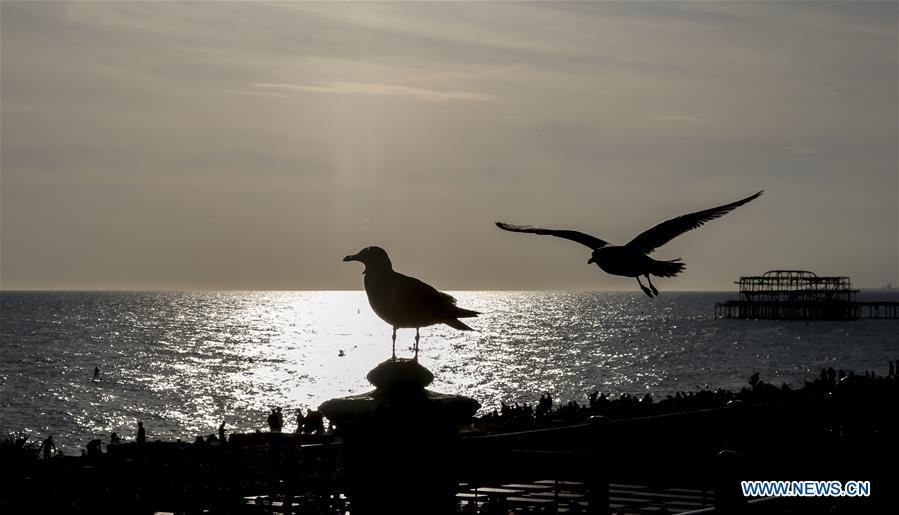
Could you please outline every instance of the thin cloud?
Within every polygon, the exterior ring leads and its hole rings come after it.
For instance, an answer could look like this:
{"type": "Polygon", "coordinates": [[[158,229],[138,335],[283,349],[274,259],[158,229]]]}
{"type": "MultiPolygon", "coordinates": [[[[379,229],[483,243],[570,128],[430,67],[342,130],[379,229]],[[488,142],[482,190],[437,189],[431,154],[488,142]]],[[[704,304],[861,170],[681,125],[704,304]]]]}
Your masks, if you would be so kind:
{"type": "Polygon", "coordinates": [[[672,121],[676,122],[699,123],[705,123],[709,120],[700,117],[681,115],[657,115],[652,117],[652,120],[659,121],[672,121]]]}
{"type": "Polygon", "coordinates": [[[280,93],[268,91],[240,90],[229,89],[224,91],[229,94],[244,95],[255,96],[278,97],[284,97],[284,95],[280,93]]]}
{"type": "Polygon", "coordinates": [[[480,93],[460,91],[445,91],[417,88],[395,84],[348,82],[323,82],[298,84],[284,83],[254,83],[252,87],[268,89],[276,89],[314,93],[337,94],[356,94],[376,96],[387,96],[406,97],[429,102],[464,101],[487,101],[496,100],[493,96],[480,93]]]}

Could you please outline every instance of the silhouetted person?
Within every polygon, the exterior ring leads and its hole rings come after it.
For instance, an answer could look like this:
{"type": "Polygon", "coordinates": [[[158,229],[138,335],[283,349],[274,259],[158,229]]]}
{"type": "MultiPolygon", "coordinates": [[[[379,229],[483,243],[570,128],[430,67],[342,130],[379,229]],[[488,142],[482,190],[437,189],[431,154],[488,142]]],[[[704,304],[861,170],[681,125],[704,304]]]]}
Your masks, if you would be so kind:
{"type": "Polygon", "coordinates": [[[95,439],[90,441],[87,445],[87,458],[93,458],[97,457],[101,455],[101,439],[95,439]]]}
{"type": "Polygon", "coordinates": [[[268,415],[267,420],[271,432],[280,432],[283,427],[283,416],[281,407],[277,407],[272,409],[271,413],[268,415]]]}
{"type": "Polygon", "coordinates": [[[305,417],[303,414],[302,409],[298,409],[296,413],[296,433],[302,433],[304,427],[305,417]]]}
{"type": "Polygon", "coordinates": [[[358,254],[346,256],[342,261],[359,261],[365,265],[364,276],[364,285],[369,302],[374,312],[383,320],[393,327],[393,358],[395,359],[395,349],[396,329],[401,328],[416,328],[414,350],[417,361],[420,335],[419,328],[442,323],[459,330],[473,330],[458,319],[478,316],[478,312],[458,307],[455,298],[415,278],[404,275],[394,271],[389,257],[384,249],[374,246],[363,248],[358,254]]]}
{"type": "Polygon", "coordinates": [[[313,411],[310,407],[307,414],[304,418],[303,423],[303,434],[312,434],[312,426],[313,422],[311,417],[313,411]]]}
{"type": "Polygon", "coordinates": [[[313,411],[313,430],[315,434],[319,434],[323,433],[325,429],[324,426],[324,421],[322,413],[318,411],[313,411]]]}
{"type": "Polygon", "coordinates": [[[755,371],[750,377],[748,381],[751,387],[754,389],[756,388],[759,382],[759,373],[755,371]]]}
{"type": "Polygon", "coordinates": [[[112,445],[120,443],[120,438],[117,432],[112,432],[110,436],[110,445],[112,445]]]}
{"type": "Polygon", "coordinates": [[[321,412],[309,409],[304,421],[304,432],[308,434],[317,434],[323,432],[324,430],[323,416],[321,412]]]}
{"type": "Polygon", "coordinates": [[[587,264],[594,263],[605,272],[614,275],[636,278],[642,291],[651,298],[659,292],[651,282],[650,275],[661,277],[675,277],[685,268],[679,259],[667,261],[661,261],[648,257],[652,252],[681,234],[699,227],[705,223],[718,218],[743,205],[759,197],[764,192],[760,191],[755,194],[738,201],[716,207],[679,216],[662,222],[638,235],[626,245],[620,246],[612,245],[601,239],[578,231],[547,229],[496,222],[497,227],[507,231],[528,233],[553,236],[570,240],[586,246],[592,250],[592,255],[587,264]],[[649,287],[644,286],[640,280],[640,276],[644,276],[648,280],[649,287]]]}
{"type": "Polygon", "coordinates": [[[893,377],[895,374],[895,369],[894,365],[892,361],[889,361],[889,371],[888,373],[889,377],[893,377]]]}
{"type": "Polygon", "coordinates": [[[100,372],[99,367],[95,367],[92,380],[93,379],[95,381],[99,381],[100,379],[100,372]]]}
{"type": "Polygon", "coordinates": [[[218,429],[219,439],[223,444],[227,441],[226,439],[225,426],[225,422],[223,421],[219,427],[218,429]]]}
{"type": "Polygon", "coordinates": [[[141,420],[138,423],[137,439],[137,443],[145,443],[146,441],[146,433],[141,420]]]}
{"type": "Polygon", "coordinates": [[[539,418],[546,416],[551,408],[551,403],[545,394],[542,394],[538,403],[536,413],[536,417],[539,418]]]}
{"type": "Polygon", "coordinates": [[[55,444],[53,441],[52,435],[48,435],[48,436],[43,442],[40,448],[44,459],[48,459],[52,457],[53,452],[56,448],[55,444]]]}

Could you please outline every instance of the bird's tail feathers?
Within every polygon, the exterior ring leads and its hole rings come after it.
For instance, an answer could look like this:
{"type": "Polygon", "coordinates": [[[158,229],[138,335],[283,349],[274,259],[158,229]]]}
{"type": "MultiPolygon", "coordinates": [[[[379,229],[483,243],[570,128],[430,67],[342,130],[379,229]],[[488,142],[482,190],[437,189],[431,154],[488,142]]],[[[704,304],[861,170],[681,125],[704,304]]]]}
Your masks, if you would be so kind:
{"type": "Polygon", "coordinates": [[[476,311],[457,307],[453,316],[457,318],[477,317],[481,313],[476,311]]]}
{"type": "Polygon", "coordinates": [[[457,319],[446,319],[444,323],[458,330],[462,330],[473,331],[473,329],[457,319]]]}
{"type": "Polygon", "coordinates": [[[670,277],[674,277],[681,273],[685,268],[684,264],[680,262],[680,258],[668,261],[654,261],[650,273],[656,276],[665,278],[670,277]]]}

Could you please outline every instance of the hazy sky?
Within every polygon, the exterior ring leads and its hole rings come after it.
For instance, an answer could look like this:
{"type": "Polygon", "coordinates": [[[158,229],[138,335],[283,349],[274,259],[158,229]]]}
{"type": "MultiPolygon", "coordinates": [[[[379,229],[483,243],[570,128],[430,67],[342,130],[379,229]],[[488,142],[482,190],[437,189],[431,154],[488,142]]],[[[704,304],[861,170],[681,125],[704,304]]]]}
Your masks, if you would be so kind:
{"type": "Polygon", "coordinates": [[[899,224],[897,212],[897,2],[425,3],[15,2],[2,0],[2,146],[0,288],[12,289],[360,289],[362,266],[340,258],[373,243],[388,249],[396,268],[443,289],[637,289],[633,279],[611,277],[586,264],[590,250],[565,240],[501,232],[493,221],[585,230],[619,245],[664,218],[732,201],[765,188],[767,195],[657,250],[654,258],[683,258],[688,267],[681,277],[654,281],[663,290],[734,289],[735,278],[777,268],[811,269],[822,275],[850,275],[857,286],[897,285],[899,224]]]}

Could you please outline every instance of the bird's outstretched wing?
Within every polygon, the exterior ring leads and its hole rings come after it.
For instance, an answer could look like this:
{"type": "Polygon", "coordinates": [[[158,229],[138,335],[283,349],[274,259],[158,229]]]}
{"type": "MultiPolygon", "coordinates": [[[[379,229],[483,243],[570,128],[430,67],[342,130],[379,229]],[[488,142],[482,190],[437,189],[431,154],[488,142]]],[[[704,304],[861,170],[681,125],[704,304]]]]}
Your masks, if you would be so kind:
{"type": "Polygon", "coordinates": [[[724,205],[684,215],[664,221],[645,231],[629,242],[626,246],[644,253],[648,254],[678,236],[690,230],[698,228],[707,222],[725,215],[734,209],[755,199],[762,195],[763,191],[759,192],[741,200],[724,205]]]}
{"type": "Polygon", "coordinates": [[[566,239],[580,243],[594,250],[608,245],[608,242],[596,237],[581,232],[570,230],[555,230],[538,228],[531,226],[514,225],[501,222],[496,222],[496,226],[505,231],[531,233],[541,235],[549,235],[566,239]]]}

